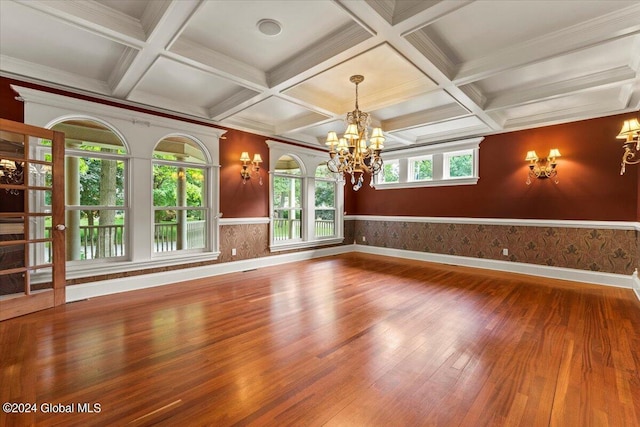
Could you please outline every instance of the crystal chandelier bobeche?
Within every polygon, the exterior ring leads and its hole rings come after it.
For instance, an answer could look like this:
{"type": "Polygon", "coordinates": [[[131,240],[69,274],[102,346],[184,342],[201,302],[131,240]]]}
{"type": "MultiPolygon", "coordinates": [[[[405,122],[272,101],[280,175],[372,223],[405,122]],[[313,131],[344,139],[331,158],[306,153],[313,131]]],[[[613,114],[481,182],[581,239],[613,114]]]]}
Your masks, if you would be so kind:
{"type": "Polygon", "coordinates": [[[336,132],[328,132],[326,144],[329,148],[329,154],[330,158],[327,162],[328,169],[334,173],[351,175],[351,182],[355,191],[360,189],[364,181],[363,175],[366,173],[370,174],[370,185],[374,187],[374,177],[382,170],[383,161],[380,155],[385,139],[381,127],[371,129],[371,137],[369,138],[369,130],[371,123],[370,114],[359,110],[358,101],[358,86],[365,78],[360,75],[350,76],[350,80],[356,87],[355,109],[346,115],[347,128],[342,138],[338,138],[336,132]]]}

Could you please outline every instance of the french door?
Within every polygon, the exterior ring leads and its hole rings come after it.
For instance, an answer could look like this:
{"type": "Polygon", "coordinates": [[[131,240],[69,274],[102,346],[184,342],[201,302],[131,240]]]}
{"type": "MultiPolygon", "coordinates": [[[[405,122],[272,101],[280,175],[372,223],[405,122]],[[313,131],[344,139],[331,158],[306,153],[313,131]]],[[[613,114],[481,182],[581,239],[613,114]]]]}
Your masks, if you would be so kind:
{"type": "Polygon", "coordinates": [[[65,303],[64,164],[64,133],[54,131],[7,120],[0,118],[0,321],[65,303]]]}

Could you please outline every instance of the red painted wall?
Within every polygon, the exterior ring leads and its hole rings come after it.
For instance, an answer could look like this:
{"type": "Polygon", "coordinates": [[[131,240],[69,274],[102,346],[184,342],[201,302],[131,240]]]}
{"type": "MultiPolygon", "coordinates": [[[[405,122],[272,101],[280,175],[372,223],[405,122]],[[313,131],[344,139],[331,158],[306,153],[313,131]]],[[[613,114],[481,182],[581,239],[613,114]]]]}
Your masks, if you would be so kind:
{"type": "Polygon", "coordinates": [[[269,183],[269,154],[268,147],[265,142],[266,137],[235,130],[230,130],[225,134],[226,138],[220,142],[220,161],[222,165],[220,172],[220,209],[223,214],[223,218],[262,217],[269,217],[269,201],[268,197],[269,183]],[[261,154],[263,161],[259,172],[262,178],[262,186],[256,176],[243,183],[240,174],[241,168],[240,156],[243,151],[247,151],[252,159],[255,153],[261,154]]]}
{"type": "MultiPolygon", "coordinates": [[[[372,190],[367,182],[359,192],[353,192],[349,185],[345,186],[345,210],[349,214],[510,218],[640,221],[640,199],[637,192],[640,187],[640,165],[628,167],[625,176],[619,176],[620,161],[623,153],[620,140],[615,139],[624,119],[637,116],[633,113],[541,128],[489,136],[480,144],[480,179],[478,185],[389,190],[372,190]],[[525,183],[528,168],[524,158],[528,150],[536,150],[539,155],[544,155],[552,148],[558,148],[562,154],[558,167],[560,183],[556,185],[550,180],[537,180],[528,187],[525,183]]],[[[266,137],[230,129],[220,144],[221,181],[220,208],[224,218],[268,216],[268,148],[265,143],[266,137]],[[258,151],[262,157],[263,186],[253,179],[243,185],[239,175],[241,167],[239,158],[242,151],[248,151],[251,156],[258,151]]],[[[14,84],[143,112],[209,126],[205,123],[89,97],[6,78],[0,78],[0,117],[23,122],[23,104],[14,100],[15,94],[8,85],[14,84]]]]}
{"type": "Polygon", "coordinates": [[[24,112],[23,103],[15,99],[17,95],[10,86],[11,82],[9,79],[3,78],[0,77],[0,118],[2,118],[18,122],[24,122],[24,112]]]}
{"type": "Polygon", "coordinates": [[[636,221],[640,216],[640,204],[638,198],[639,177],[638,166],[628,167],[625,176],[619,175],[621,157],[623,152],[621,142],[615,138],[624,120],[636,115],[627,114],[489,136],[480,144],[479,180],[477,185],[387,190],[373,190],[367,184],[356,193],[347,187],[347,213],[353,215],[441,216],[458,217],[636,221]],[[558,148],[562,155],[558,163],[559,185],[548,179],[534,181],[529,187],[525,184],[528,167],[524,159],[528,150],[535,150],[540,155],[546,155],[551,148],[558,148]]]}

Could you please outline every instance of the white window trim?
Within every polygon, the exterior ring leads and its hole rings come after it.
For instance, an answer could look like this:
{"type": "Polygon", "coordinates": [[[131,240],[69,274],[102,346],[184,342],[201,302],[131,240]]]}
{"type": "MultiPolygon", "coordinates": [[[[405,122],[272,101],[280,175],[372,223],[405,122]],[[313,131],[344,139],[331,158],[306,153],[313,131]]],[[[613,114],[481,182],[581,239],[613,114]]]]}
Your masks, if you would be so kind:
{"type": "Polygon", "coordinates": [[[275,252],[328,245],[341,243],[344,239],[344,190],[342,185],[336,185],[336,199],[335,203],[336,219],[336,232],[335,237],[324,237],[316,238],[314,228],[312,223],[315,218],[315,201],[313,196],[315,192],[315,172],[318,165],[329,158],[327,152],[306,148],[271,140],[265,141],[269,147],[269,163],[270,167],[269,194],[270,238],[270,251],[275,252]],[[273,229],[274,223],[273,213],[274,209],[273,202],[273,180],[277,160],[284,155],[294,155],[301,163],[301,175],[295,175],[302,178],[302,205],[303,219],[301,239],[291,240],[276,243],[273,239],[273,229]]]}
{"type": "Polygon", "coordinates": [[[153,198],[153,190],[151,190],[152,196],[151,204],[152,216],[151,226],[152,246],[152,258],[165,259],[180,258],[182,254],[191,255],[206,254],[212,252],[211,248],[214,244],[212,240],[212,225],[210,199],[212,193],[210,189],[212,179],[212,175],[211,171],[212,167],[210,154],[202,142],[193,136],[186,134],[173,133],[167,135],[157,142],[153,149],[154,153],[157,146],[163,139],[176,135],[191,139],[202,151],[205,157],[205,163],[198,163],[184,162],[173,160],[165,160],[155,158],[153,153],[151,157],[151,179],[152,185],[154,180],[154,165],[162,165],[198,169],[203,170],[204,180],[203,206],[168,207],[178,210],[195,210],[204,212],[205,224],[205,243],[203,248],[198,248],[156,252],[154,246],[153,233],[155,233],[155,214],[158,209],[167,208],[167,207],[155,206],[153,198]]]}
{"type": "Polygon", "coordinates": [[[479,137],[448,142],[421,147],[402,149],[385,153],[383,152],[382,157],[384,161],[399,160],[400,170],[400,182],[388,183],[376,182],[374,186],[377,190],[408,188],[466,185],[476,185],[479,178],[479,152],[480,144],[485,137],[479,137]],[[445,154],[463,151],[472,149],[473,157],[472,176],[461,178],[446,178],[444,174],[444,162],[445,154]],[[413,174],[410,168],[410,163],[409,159],[426,156],[432,155],[432,162],[433,178],[430,180],[415,181],[411,180],[413,174]]]}
{"type": "MultiPolygon", "coordinates": [[[[127,147],[129,172],[126,191],[128,199],[137,203],[130,203],[127,224],[129,232],[129,255],[126,260],[114,259],[103,259],[77,265],[67,263],[67,279],[115,273],[218,259],[219,255],[219,220],[221,216],[219,212],[219,138],[227,131],[219,129],[134,111],[112,106],[18,86],[12,84],[11,88],[18,92],[24,103],[25,123],[47,128],[67,118],[82,116],[107,122],[116,131],[123,141],[136,141],[127,147]],[[200,141],[210,156],[209,179],[210,184],[207,193],[210,204],[211,225],[208,231],[211,245],[207,252],[195,253],[181,253],[171,257],[153,257],[151,243],[151,227],[131,225],[149,224],[153,223],[151,192],[152,164],[151,159],[153,150],[159,140],[168,134],[177,133],[188,135],[200,141]]],[[[47,281],[46,274],[41,277],[47,281]]]]}

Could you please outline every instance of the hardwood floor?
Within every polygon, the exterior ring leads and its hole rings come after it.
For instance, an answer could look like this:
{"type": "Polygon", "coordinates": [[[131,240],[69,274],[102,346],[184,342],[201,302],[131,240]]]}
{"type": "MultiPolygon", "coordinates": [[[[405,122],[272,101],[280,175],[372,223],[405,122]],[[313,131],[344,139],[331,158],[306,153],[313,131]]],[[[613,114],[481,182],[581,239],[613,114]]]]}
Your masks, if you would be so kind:
{"type": "Polygon", "coordinates": [[[640,426],[640,303],[629,289],[587,285],[360,254],[347,254],[76,302],[0,323],[1,369],[0,384],[1,402],[35,403],[37,412],[28,414],[0,414],[1,426],[26,425],[176,425],[482,426],[640,426]],[[50,413],[57,409],[72,409],[74,413],[50,413]]]}

